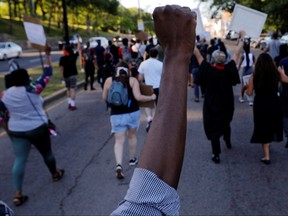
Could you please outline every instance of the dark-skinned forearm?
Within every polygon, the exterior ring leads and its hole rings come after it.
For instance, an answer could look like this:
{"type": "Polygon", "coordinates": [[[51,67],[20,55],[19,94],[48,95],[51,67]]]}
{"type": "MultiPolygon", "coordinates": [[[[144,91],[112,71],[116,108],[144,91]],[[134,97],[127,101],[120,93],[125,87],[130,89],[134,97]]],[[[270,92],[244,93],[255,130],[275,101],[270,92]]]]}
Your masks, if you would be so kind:
{"type": "Polygon", "coordinates": [[[166,52],[163,67],[163,72],[160,87],[160,93],[156,111],[152,126],[149,132],[142,151],[139,167],[147,169],[155,173],[157,176],[168,184],[176,189],[179,181],[184,154],[186,136],[187,114],[187,75],[189,62],[191,56],[188,54],[178,54],[166,52]]]}

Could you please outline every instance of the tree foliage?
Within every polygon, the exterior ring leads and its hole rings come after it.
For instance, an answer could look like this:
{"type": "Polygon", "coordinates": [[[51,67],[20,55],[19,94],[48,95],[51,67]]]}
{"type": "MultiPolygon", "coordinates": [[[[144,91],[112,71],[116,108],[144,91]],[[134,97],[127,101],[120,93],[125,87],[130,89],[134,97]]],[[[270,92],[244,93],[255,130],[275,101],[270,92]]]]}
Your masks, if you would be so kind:
{"type": "MultiPolygon", "coordinates": [[[[119,31],[123,33],[129,33],[127,32],[135,33],[137,30],[138,8],[133,8],[127,9],[120,5],[119,0],[66,0],[68,23],[69,27],[76,31],[79,28],[84,28],[91,33],[101,31],[119,31]]],[[[0,2],[4,3],[8,9],[6,15],[13,19],[22,19],[23,15],[28,16],[36,17],[47,23],[48,21],[48,33],[52,25],[57,26],[58,29],[63,29],[63,13],[62,0],[0,0],[0,2]]],[[[152,22],[152,15],[141,10],[147,26],[147,30],[152,32],[154,27],[148,24],[152,22]]],[[[11,35],[13,32],[13,27],[11,23],[11,35]]],[[[2,12],[1,16],[5,15],[2,12]]],[[[3,12],[2,7],[1,10],[3,12]]]]}
{"type": "MultiPolygon", "coordinates": [[[[284,32],[288,31],[288,24],[287,20],[288,12],[288,0],[278,0],[276,1],[268,0],[218,0],[213,0],[212,4],[211,5],[211,9],[213,8],[214,9],[212,15],[213,18],[217,17],[219,11],[222,10],[226,10],[232,12],[235,6],[235,4],[240,4],[268,14],[267,20],[265,24],[265,28],[271,30],[279,30],[283,32],[284,32]]],[[[202,2],[210,2],[210,0],[199,0],[202,2]]]]}

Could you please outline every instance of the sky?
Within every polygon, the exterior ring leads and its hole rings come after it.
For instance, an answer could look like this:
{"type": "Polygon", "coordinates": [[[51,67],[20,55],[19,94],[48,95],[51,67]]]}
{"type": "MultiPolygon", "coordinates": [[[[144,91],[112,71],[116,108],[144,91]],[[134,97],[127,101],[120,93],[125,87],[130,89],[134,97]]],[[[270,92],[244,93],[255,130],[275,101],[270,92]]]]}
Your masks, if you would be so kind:
{"type": "Polygon", "coordinates": [[[140,8],[144,10],[145,11],[152,13],[155,7],[162,6],[169,4],[169,5],[174,4],[176,4],[182,6],[187,6],[191,8],[192,9],[197,8],[198,4],[198,0],[119,0],[119,1],[123,6],[127,8],[135,7],[139,8],[138,7],[140,3],[140,8]]]}

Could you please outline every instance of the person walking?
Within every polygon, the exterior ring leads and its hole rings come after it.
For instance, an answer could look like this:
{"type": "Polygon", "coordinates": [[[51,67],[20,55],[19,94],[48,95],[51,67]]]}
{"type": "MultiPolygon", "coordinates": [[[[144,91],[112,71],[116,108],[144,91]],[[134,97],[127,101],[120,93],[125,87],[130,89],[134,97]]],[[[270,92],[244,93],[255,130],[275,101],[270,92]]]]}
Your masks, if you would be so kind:
{"type": "Polygon", "coordinates": [[[25,167],[31,147],[32,143],[42,156],[46,165],[51,173],[52,179],[55,182],[60,180],[64,174],[64,169],[57,169],[55,158],[51,148],[51,143],[49,131],[47,126],[48,120],[47,116],[43,108],[43,99],[40,94],[47,84],[52,74],[50,55],[51,48],[46,45],[46,63],[44,66],[43,74],[35,81],[31,82],[28,72],[24,69],[18,69],[12,72],[11,73],[11,81],[13,86],[5,90],[0,101],[0,119],[2,119],[2,124],[7,124],[8,134],[11,140],[15,156],[14,164],[12,170],[13,184],[15,192],[13,202],[15,206],[19,206],[23,204],[28,200],[28,196],[23,194],[22,186],[23,184],[25,167]],[[4,113],[9,113],[9,118],[5,118],[4,113]]]}
{"type": "Polygon", "coordinates": [[[66,54],[60,58],[59,63],[60,68],[60,72],[62,75],[63,80],[64,78],[66,88],[67,90],[67,95],[68,109],[72,111],[73,111],[77,109],[75,100],[76,98],[77,78],[78,73],[77,69],[76,62],[78,58],[80,50],[80,42],[78,37],[78,41],[77,48],[75,54],[71,46],[69,46],[69,45],[65,47],[66,54]]]}
{"type": "Polygon", "coordinates": [[[96,56],[93,48],[90,48],[90,42],[88,41],[86,42],[86,46],[82,51],[82,56],[84,65],[85,75],[85,79],[84,90],[86,91],[90,80],[90,90],[95,90],[94,85],[93,87],[94,82],[95,70],[96,60],[96,56]]]}
{"type": "MultiPolygon", "coordinates": [[[[242,103],[245,101],[244,98],[244,94],[247,88],[248,82],[249,79],[253,72],[253,68],[255,60],[255,57],[252,52],[251,54],[250,47],[250,39],[248,38],[247,37],[244,41],[244,47],[243,45],[244,52],[240,59],[238,66],[238,70],[240,70],[241,67],[241,94],[239,98],[239,102],[242,103]]],[[[250,106],[253,106],[253,95],[251,96],[247,96],[248,101],[250,106]]]]}
{"type": "Polygon", "coordinates": [[[153,91],[156,96],[155,104],[153,108],[147,107],[145,107],[146,119],[147,120],[146,131],[148,132],[152,123],[152,121],[154,117],[155,111],[155,107],[157,104],[157,99],[159,95],[159,90],[162,73],[163,65],[163,63],[157,59],[158,53],[157,49],[152,47],[149,51],[149,58],[141,63],[138,69],[139,74],[138,78],[140,82],[144,82],[145,79],[145,85],[149,85],[153,86],[153,91]]]}
{"type": "Polygon", "coordinates": [[[276,32],[274,32],[271,37],[271,40],[267,46],[264,50],[265,53],[270,53],[268,54],[272,57],[273,61],[279,54],[279,51],[281,43],[280,42],[278,38],[278,33],[276,32]]]}
{"type": "Polygon", "coordinates": [[[102,96],[103,100],[108,103],[109,90],[110,90],[113,81],[119,81],[127,88],[129,101],[127,105],[122,105],[118,106],[110,104],[111,111],[110,114],[110,120],[112,129],[111,131],[115,136],[115,140],[114,151],[116,163],[116,177],[119,179],[123,179],[124,177],[122,165],[124,145],[125,140],[126,136],[128,137],[129,151],[129,159],[130,157],[129,165],[133,166],[137,164],[138,160],[136,156],[137,140],[136,132],[138,127],[139,127],[141,114],[140,113],[139,106],[137,101],[142,101],[142,102],[154,100],[156,99],[156,95],[146,96],[141,94],[140,91],[139,83],[137,79],[129,76],[129,68],[128,64],[124,62],[120,62],[117,66],[116,71],[116,75],[112,77],[107,78],[104,85],[102,96]]]}
{"type": "MultiPolygon", "coordinates": [[[[282,111],[283,111],[283,127],[286,139],[287,139],[286,142],[285,148],[288,148],[288,84],[283,78],[281,79],[282,81],[280,95],[282,111]]],[[[284,75],[288,76],[288,57],[284,58],[279,62],[279,71],[283,73],[280,74],[286,74],[284,75]]]]}
{"type": "Polygon", "coordinates": [[[148,43],[149,42],[145,49],[144,55],[143,56],[143,60],[146,60],[150,57],[149,54],[150,49],[155,47],[152,36],[151,38],[148,39],[148,43]]]}
{"type": "Polygon", "coordinates": [[[97,64],[97,69],[99,69],[102,65],[103,67],[104,61],[104,57],[105,49],[101,44],[101,40],[97,40],[97,46],[93,49],[95,49],[96,60],[97,64]]]}
{"type": "Polygon", "coordinates": [[[271,56],[267,53],[263,53],[259,55],[256,61],[253,75],[250,77],[248,86],[247,91],[247,95],[252,95],[254,89],[255,93],[253,111],[254,130],[251,139],[250,143],[260,143],[262,146],[263,156],[260,161],[267,165],[271,163],[270,156],[270,142],[281,142],[283,139],[283,135],[282,114],[280,98],[278,95],[278,91],[279,83],[281,80],[281,76],[271,56]]]}
{"type": "Polygon", "coordinates": [[[115,73],[115,67],[112,61],[113,61],[113,57],[112,57],[111,53],[105,53],[104,58],[104,65],[102,65],[99,69],[97,74],[98,82],[101,86],[102,90],[104,86],[104,84],[105,82],[108,77],[112,77],[115,73]]]}
{"type": "MultiPolygon", "coordinates": [[[[234,101],[233,86],[240,83],[240,81],[236,64],[238,62],[243,45],[243,41],[241,40],[238,45],[234,54],[233,58],[229,63],[225,64],[226,60],[226,55],[223,51],[217,50],[212,53],[213,64],[206,62],[197,47],[194,50],[194,54],[200,66],[200,70],[198,84],[205,89],[205,94],[203,108],[203,117],[205,134],[211,142],[212,150],[212,161],[217,164],[220,163],[220,152],[221,154],[220,137],[223,137],[228,149],[232,149],[231,140],[231,129],[230,124],[233,118],[234,110],[234,101]]],[[[241,36],[245,33],[241,32],[241,36]]]]}
{"type": "Polygon", "coordinates": [[[129,42],[128,38],[123,38],[122,41],[122,45],[119,49],[119,54],[118,52],[119,58],[120,59],[125,62],[129,64],[131,64],[132,60],[132,58],[131,51],[129,46],[129,42]]]}

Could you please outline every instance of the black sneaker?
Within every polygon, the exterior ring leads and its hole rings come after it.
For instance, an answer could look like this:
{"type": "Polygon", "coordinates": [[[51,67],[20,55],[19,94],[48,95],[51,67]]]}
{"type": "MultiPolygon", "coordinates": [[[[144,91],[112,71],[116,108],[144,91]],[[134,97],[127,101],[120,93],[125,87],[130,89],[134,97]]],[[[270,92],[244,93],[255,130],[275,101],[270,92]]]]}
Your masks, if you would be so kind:
{"type": "Polygon", "coordinates": [[[148,122],[146,126],[146,132],[148,133],[149,130],[151,126],[152,122],[152,120],[148,122]]]}
{"type": "Polygon", "coordinates": [[[138,161],[136,157],[135,157],[129,161],[129,165],[132,166],[139,164],[138,163],[138,161]]]}
{"type": "Polygon", "coordinates": [[[119,163],[116,167],[116,177],[119,179],[123,179],[124,177],[124,175],[122,171],[122,167],[119,163]]]}
{"type": "Polygon", "coordinates": [[[214,163],[219,164],[220,162],[220,157],[216,155],[212,155],[212,158],[211,159],[214,163]]]}

